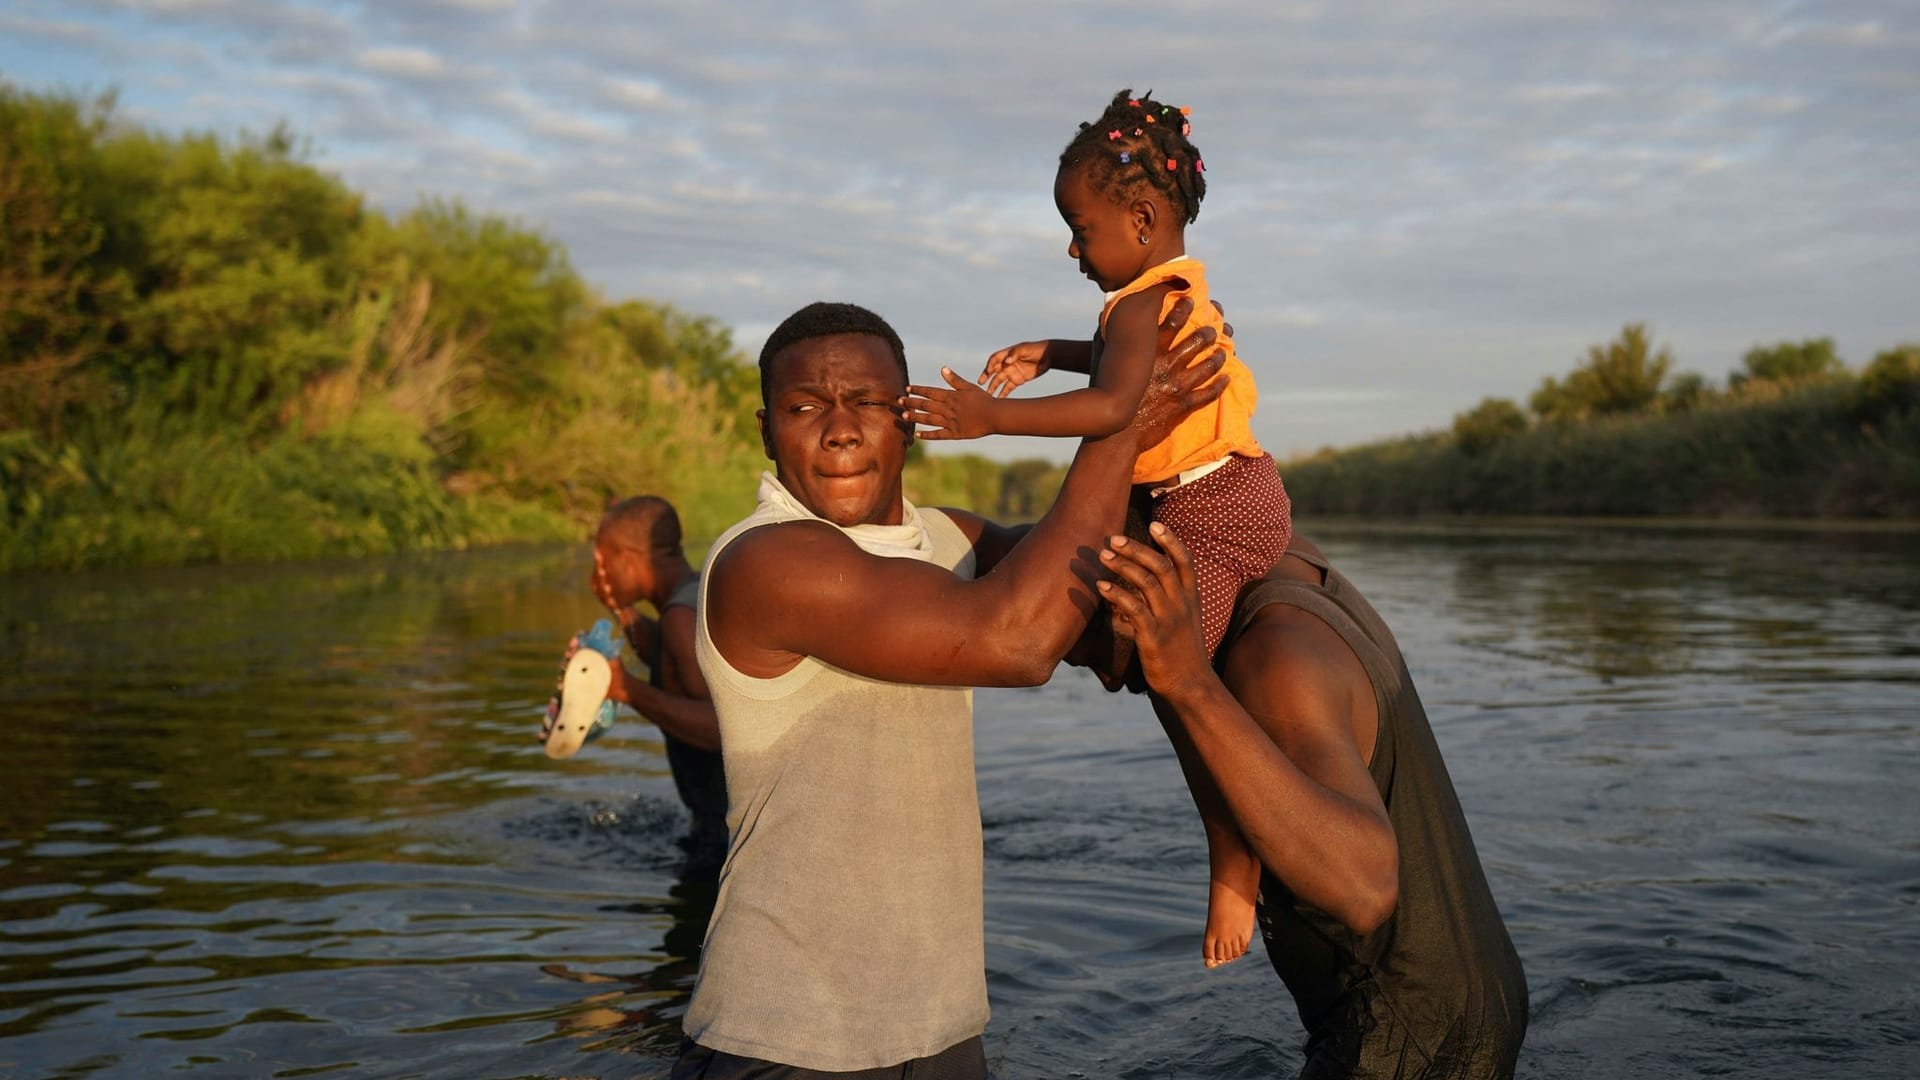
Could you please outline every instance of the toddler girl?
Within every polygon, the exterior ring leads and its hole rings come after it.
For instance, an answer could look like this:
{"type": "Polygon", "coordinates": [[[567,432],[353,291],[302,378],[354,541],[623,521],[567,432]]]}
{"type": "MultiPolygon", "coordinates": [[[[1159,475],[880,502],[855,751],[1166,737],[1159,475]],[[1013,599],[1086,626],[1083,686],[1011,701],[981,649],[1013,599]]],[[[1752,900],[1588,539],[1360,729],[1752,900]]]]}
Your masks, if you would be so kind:
{"type": "MultiPolygon", "coordinates": [[[[1195,311],[1182,336],[1222,321],[1209,299],[1203,265],[1185,253],[1184,229],[1196,216],[1206,189],[1203,160],[1189,137],[1188,111],[1122,90],[1095,123],[1084,124],[1062,153],[1053,190],[1056,205],[1071,232],[1067,253],[1106,295],[1094,339],[1021,342],[993,353],[980,379],[984,392],[943,369],[951,390],[919,388],[905,401],[907,418],[928,427],[924,439],[972,438],[987,434],[1097,437],[1119,431],[1133,418],[1151,372],[1160,320],[1181,297],[1192,297],[1195,311]],[[1046,397],[1009,398],[1007,392],[1052,368],[1091,374],[1089,387],[1046,397]]],[[[1152,517],[1177,534],[1192,553],[1200,596],[1205,644],[1211,658],[1224,635],[1241,587],[1264,576],[1286,551],[1291,532],[1290,504],[1273,461],[1249,430],[1258,395],[1251,374],[1222,333],[1227,385],[1219,399],[1188,416],[1165,440],[1141,451],[1132,480],[1151,491],[1152,517]]],[[[1211,966],[1241,956],[1251,937],[1259,866],[1232,821],[1197,798],[1206,820],[1212,877],[1204,957],[1211,966]]]]}

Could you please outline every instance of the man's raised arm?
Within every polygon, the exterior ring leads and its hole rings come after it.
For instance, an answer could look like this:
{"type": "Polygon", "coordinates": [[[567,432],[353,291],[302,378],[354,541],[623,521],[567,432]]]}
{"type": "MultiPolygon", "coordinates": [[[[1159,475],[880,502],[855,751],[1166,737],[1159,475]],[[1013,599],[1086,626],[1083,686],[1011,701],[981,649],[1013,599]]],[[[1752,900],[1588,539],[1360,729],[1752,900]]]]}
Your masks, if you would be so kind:
{"type": "MultiPolygon", "coordinates": [[[[1136,422],[1109,437],[1082,441],[1051,510],[983,576],[969,582],[927,562],[871,556],[825,522],[791,522],[754,529],[725,547],[710,568],[708,625],[716,646],[733,666],[749,676],[773,678],[809,655],[850,672],[890,682],[942,685],[1034,685],[1046,680],[1097,606],[1092,583],[1100,573],[1095,555],[1105,537],[1121,527],[1143,428],[1162,426],[1170,412],[1183,415],[1219,394],[1218,357],[1184,366],[1211,338],[1176,350],[1165,346],[1186,315],[1177,309],[1161,327],[1163,347],[1136,422]]],[[[983,548],[996,545],[975,518],[961,523],[983,548]]]]}

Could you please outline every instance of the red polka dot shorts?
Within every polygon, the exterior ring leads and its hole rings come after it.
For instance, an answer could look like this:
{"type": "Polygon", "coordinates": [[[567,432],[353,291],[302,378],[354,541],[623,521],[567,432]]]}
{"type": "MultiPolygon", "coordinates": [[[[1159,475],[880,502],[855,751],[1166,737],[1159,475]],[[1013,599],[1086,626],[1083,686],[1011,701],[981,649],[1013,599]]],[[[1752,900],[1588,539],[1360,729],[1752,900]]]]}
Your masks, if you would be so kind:
{"type": "Polygon", "coordinates": [[[1152,518],[1172,530],[1191,551],[1200,595],[1203,634],[1209,659],[1213,657],[1228,627],[1241,588],[1265,575],[1285,553],[1291,538],[1291,506],[1272,456],[1263,454],[1256,458],[1233,455],[1228,463],[1191,482],[1169,490],[1152,500],[1152,518]]]}

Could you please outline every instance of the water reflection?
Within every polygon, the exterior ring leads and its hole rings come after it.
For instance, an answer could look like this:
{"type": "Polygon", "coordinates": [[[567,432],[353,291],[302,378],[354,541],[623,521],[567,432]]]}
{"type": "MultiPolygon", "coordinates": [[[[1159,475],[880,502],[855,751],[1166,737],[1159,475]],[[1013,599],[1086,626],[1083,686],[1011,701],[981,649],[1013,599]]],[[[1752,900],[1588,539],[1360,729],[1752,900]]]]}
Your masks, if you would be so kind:
{"type": "MultiPolygon", "coordinates": [[[[676,1045],[712,900],[713,855],[692,857],[656,735],[631,719],[575,760],[549,762],[531,739],[566,636],[597,617],[579,551],[524,550],[387,561],[0,580],[0,707],[9,739],[0,792],[0,1075],[159,1075],[661,1076],[676,1045]]],[[[1912,534],[1696,531],[1556,524],[1395,530],[1303,524],[1384,613],[1407,652],[1527,969],[1535,1010],[1523,1075],[1581,1077],[1698,1074],[1905,1077],[1919,1002],[1908,972],[1920,958],[1920,808],[1907,792],[1920,758],[1920,539],[1912,534]]],[[[988,877],[989,1055],[1001,1076],[1280,1076],[1299,1061],[1295,1020],[1262,957],[1208,973],[1196,961],[1205,901],[1205,842],[1163,735],[1143,705],[1067,673],[1044,689],[979,693],[977,732],[988,877]]]]}
{"type": "Polygon", "coordinates": [[[607,909],[640,916],[665,916],[669,923],[656,954],[632,958],[625,966],[638,969],[618,974],[576,969],[565,964],[542,965],[543,973],[585,986],[602,988],[583,997],[556,1025],[556,1030],[581,1039],[583,1050],[641,1050],[665,1058],[677,1053],[680,1041],[678,1024],[691,997],[706,929],[715,901],[714,867],[689,860],[664,902],[641,902],[607,909]]]}
{"type": "MultiPolygon", "coordinates": [[[[1920,603],[1914,580],[1920,561],[1920,541],[1911,531],[1835,530],[1752,535],[1726,531],[1545,524],[1492,530],[1335,526],[1336,535],[1392,535],[1396,545],[1452,564],[1447,598],[1469,641],[1488,652],[1548,664],[1565,664],[1604,679],[1679,675],[1722,663],[1779,657],[1806,675],[1808,662],[1856,658],[1869,637],[1891,629],[1895,651],[1915,647],[1906,627],[1920,603]]],[[[1818,673],[1846,678],[1843,664],[1818,673]]]]}

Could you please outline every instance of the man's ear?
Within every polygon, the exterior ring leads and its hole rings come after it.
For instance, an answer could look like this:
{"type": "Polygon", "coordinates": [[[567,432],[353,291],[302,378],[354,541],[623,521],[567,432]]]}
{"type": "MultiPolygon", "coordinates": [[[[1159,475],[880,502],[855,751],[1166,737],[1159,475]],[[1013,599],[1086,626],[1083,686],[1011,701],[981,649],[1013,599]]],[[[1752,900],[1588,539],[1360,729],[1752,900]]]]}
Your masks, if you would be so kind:
{"type": "Polygon", "coordinates": [[[762,408],[755,411],[756,422],[762,443],[764,457],[771,461],[776,460],[770,431],[768,425],[767,410],[762,408]]]}

